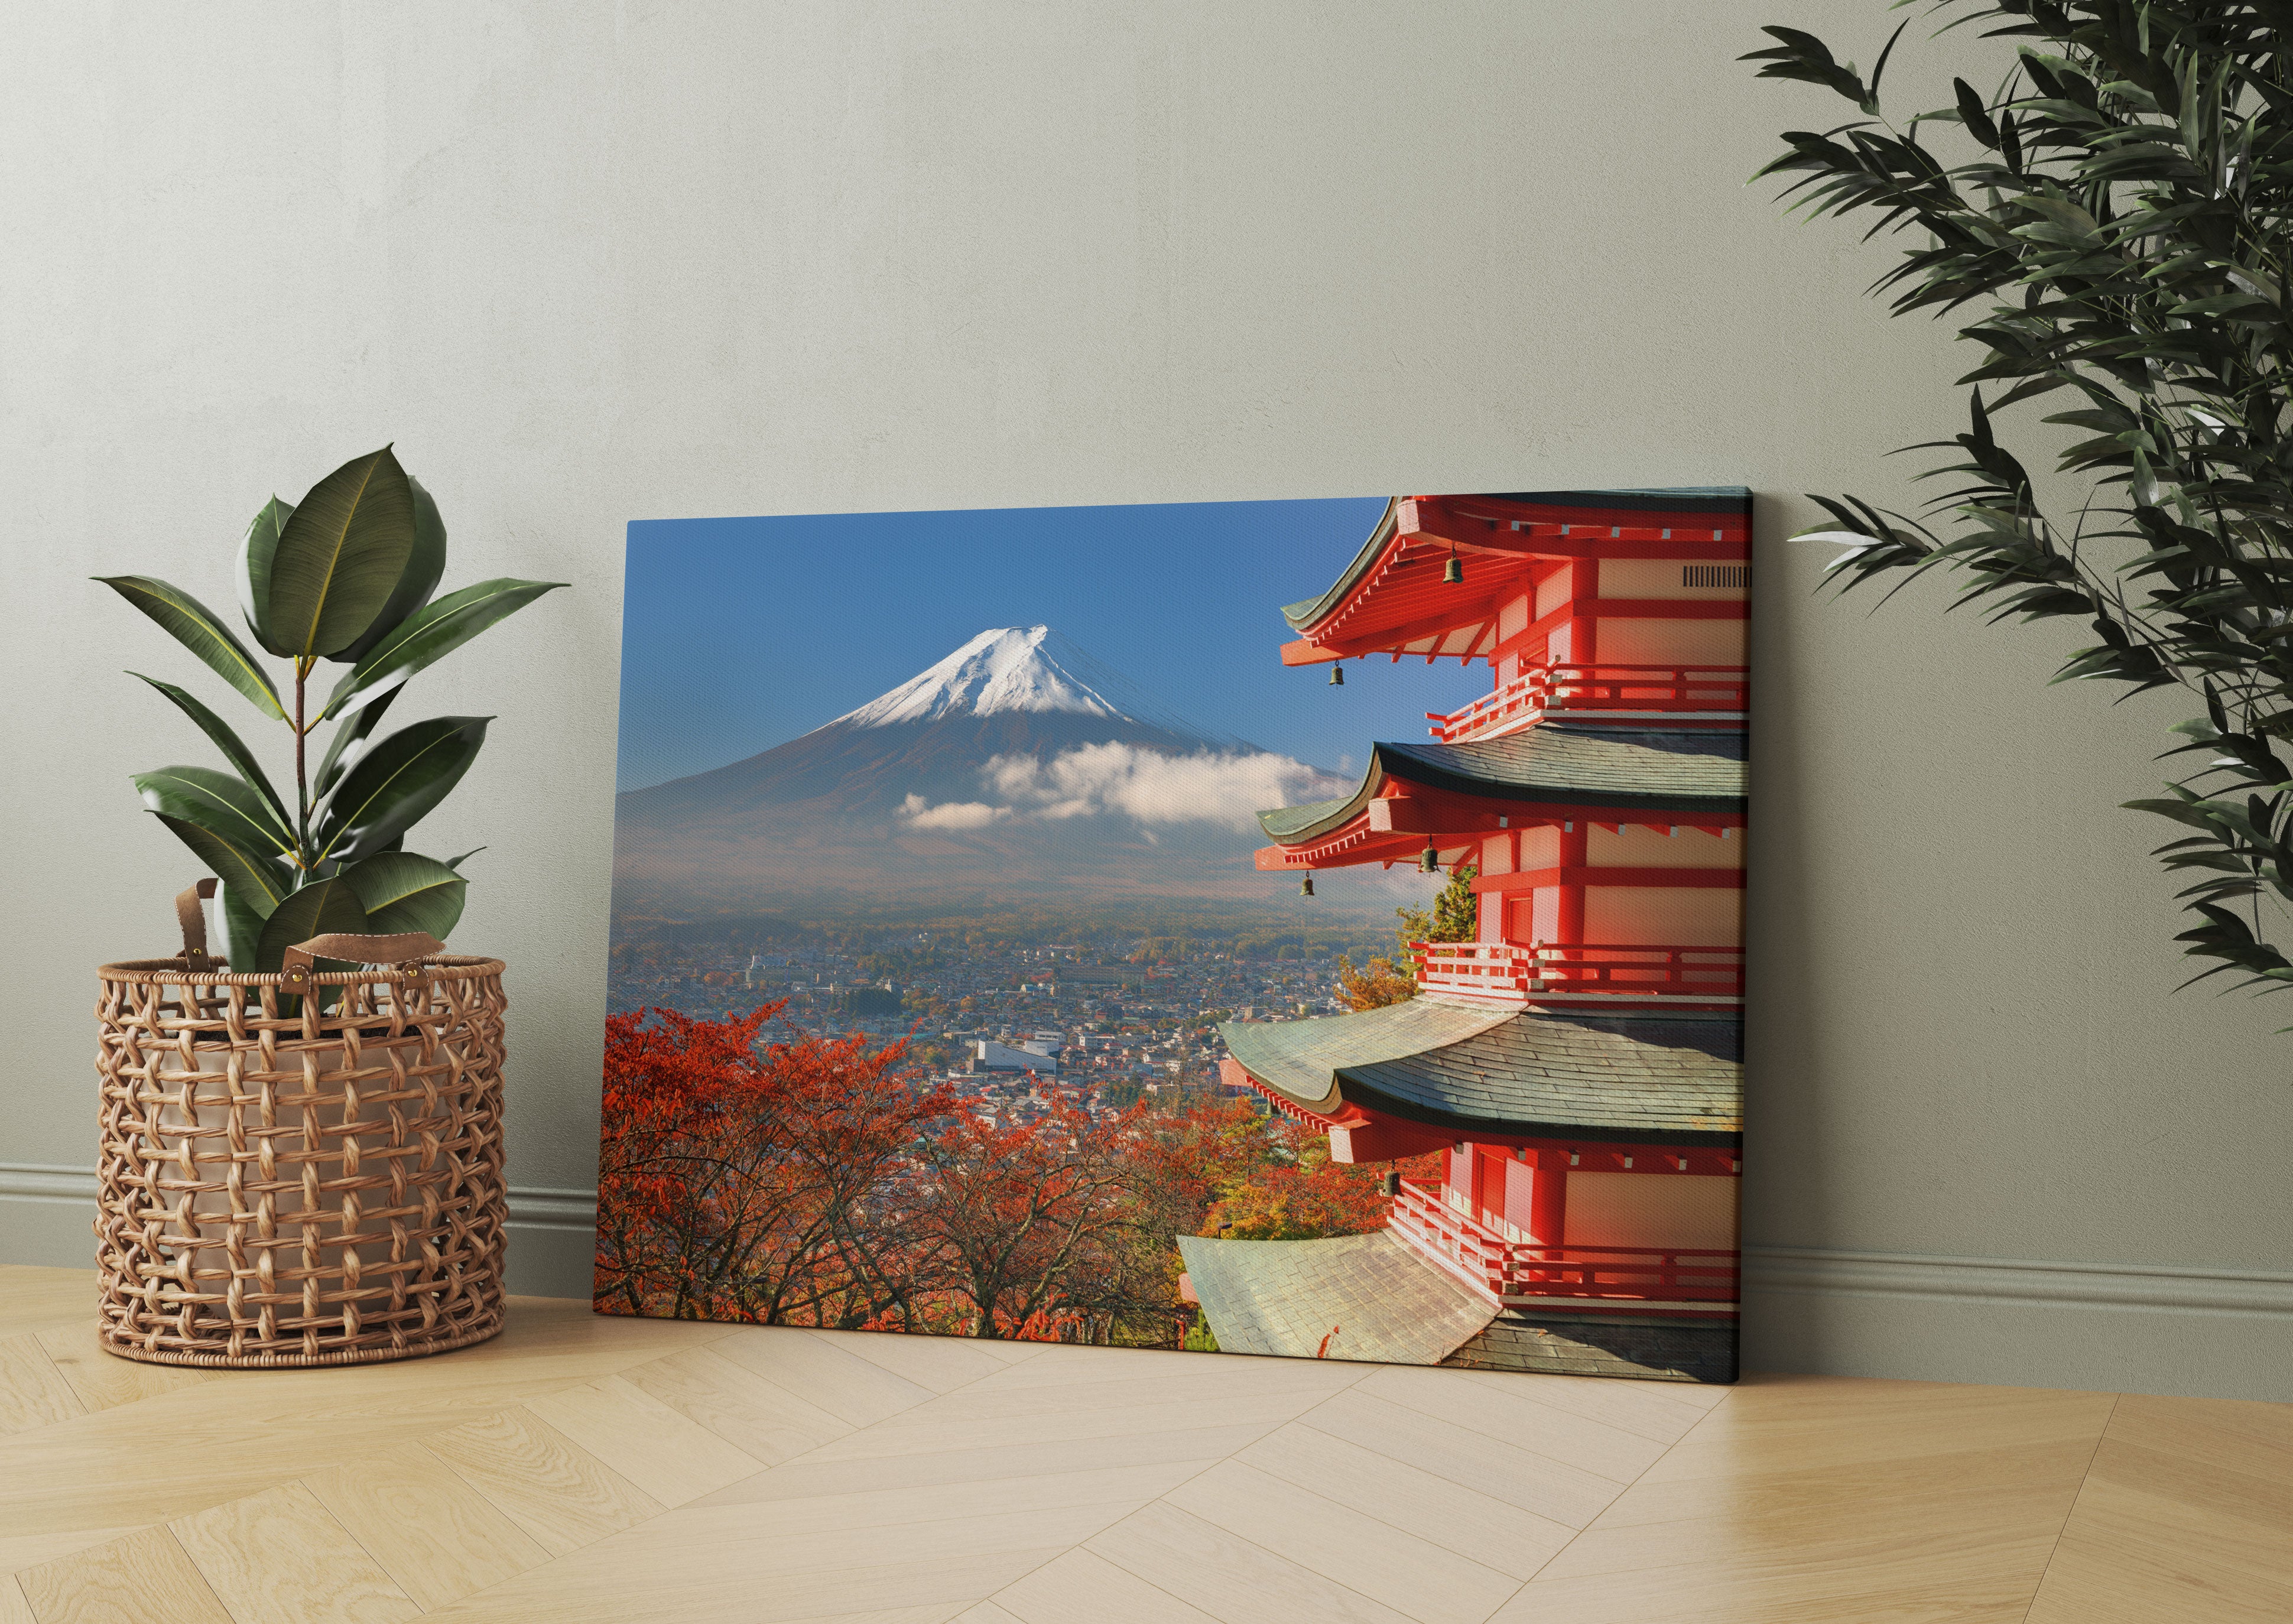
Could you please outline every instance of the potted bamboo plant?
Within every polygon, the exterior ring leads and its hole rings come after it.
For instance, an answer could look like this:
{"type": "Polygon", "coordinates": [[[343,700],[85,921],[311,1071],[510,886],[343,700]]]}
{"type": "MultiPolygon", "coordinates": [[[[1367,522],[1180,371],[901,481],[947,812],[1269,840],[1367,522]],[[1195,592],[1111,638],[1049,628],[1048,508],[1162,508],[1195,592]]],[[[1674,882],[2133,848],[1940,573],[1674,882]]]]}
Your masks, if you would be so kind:
{"type": "Polygon", "coordinates": [[[436,504],[385,447],[329,473],[294,507],[272,498],[249,525],[236,556],[239,609],[256,647],[288,663],[280,683],[220,614],[179,587],[141,574],[101,577],[292,738],[294,785],[290,802],[232,727],[183,686],[142,677],[207,735],[228,766],[172,765],[134,775],[145,806],[190,850],[207,876],[178,900],[184,950],[174,957],[106,965],[100,972],[101,1341],[111,1352],[163,1363],[238,1366],[358,1363],[461,1346],[500,1329],[502,1289],[501,962],[444,953],[467,891],[461,864],[407,850],[408,832],[458,784],[481,749],[490,718],[444,715],[385,732],[379,726],[411,677],[561,583],[498,579],[438,596],[448,542],[436,504]],[[314,762],[312,735],[330,731],[314,762]]]}

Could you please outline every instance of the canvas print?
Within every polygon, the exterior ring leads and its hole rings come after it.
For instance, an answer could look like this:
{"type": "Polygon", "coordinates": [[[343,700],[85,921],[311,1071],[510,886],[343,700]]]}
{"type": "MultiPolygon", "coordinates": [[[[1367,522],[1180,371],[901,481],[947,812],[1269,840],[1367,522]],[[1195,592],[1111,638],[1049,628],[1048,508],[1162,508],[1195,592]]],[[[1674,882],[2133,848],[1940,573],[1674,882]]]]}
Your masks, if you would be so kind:
{"type": "Polygon", "coordinates": [[[650,522],[629,526],[596,1299],[599,1311],[917,1334],[1708,1382],[1736,1374],[1749,500],[1743,489],[1663,489],[650,522]]]}

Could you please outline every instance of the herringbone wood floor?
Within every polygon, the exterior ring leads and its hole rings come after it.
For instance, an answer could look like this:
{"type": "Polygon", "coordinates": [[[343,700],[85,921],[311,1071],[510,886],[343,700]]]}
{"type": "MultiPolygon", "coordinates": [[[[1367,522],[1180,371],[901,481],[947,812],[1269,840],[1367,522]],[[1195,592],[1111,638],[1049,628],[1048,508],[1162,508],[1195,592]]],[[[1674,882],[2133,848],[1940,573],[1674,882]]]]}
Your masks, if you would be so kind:
{"type": "Polygon", "coordinates": [[[89,1272],[0,1266],[0,1624],[324,1624],[330,1620],[838,1620],[841,1624],[1430,1624],[1928,1620],[2235,1624],[2293,1617],[2293,1407],[1876,1381],[1760,1378],[1731,1389],[601,1319],[581,1303],[522,1299],[502,1339],[440,1359],[344,1370],[207,1375],[129,1364],[95,1351],[89,1272]]]}

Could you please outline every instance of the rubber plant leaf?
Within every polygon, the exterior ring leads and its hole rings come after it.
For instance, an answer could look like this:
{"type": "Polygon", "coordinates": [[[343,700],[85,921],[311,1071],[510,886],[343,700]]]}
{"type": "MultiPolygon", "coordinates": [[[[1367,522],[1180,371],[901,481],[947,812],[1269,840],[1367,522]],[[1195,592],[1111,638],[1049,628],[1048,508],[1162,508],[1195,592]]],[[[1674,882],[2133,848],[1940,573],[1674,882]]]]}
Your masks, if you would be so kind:
{"type": "Polygon", "coordinates": [[[97,577],[159,624],[271,718],[285,720],[287,715],[272,684],[254,656],[212,612],[186,592],[154,578],[140,576],[97,577]]]}
{"type": "Polygon", "coordinates": [[[389,597],[368,630],[332,658],[345,662],[360,661],[376,645],[430,601],[443,573],[447,552],[447,532],[436,504],[418,481],[409,475],[407,480],[413,501],[414,543],[407,563],[389,597]]]}
{"type": "Polygon", "coordinates": [[[240,906],[264,919],[292,889],[287,871],[278,862],[260,852],[247,849],[199,824],[160,812],[155,815],[222,881],[226,891],[237,890],[240,906]]]}
{"type": "Polygon", "coordinates": [[[371,748],[344,775],[323,808],[315,836],[320,856],[346,865],[379,851],[433,808],[450,792],[477,756],[491,718],[450,717],[424,721],[393,734],[371,748]]]}
{"type": "Polygon", "coordinates": [[[285,655],[292,652],[273,641],[267,624],[270,577],[280,532],[295,509],[274,496],[249,524],[240,544],[237,563],[237,588],[243,618],[260,646],[273,654],[285,655]]]}
{"type": "MultiPolygon", "coordinates": [[[[257,947],[257,970],[273,974],[281,969],[285,950],[318,936],[335,933],[366,934],[371,927],[355,891],[343,878],[318,881],[285,897],[265,919],[257,947]]],[[[320,958],[313,967],[322,972],[347,968],[344,962],[320,958]]]]}
{"type": "Polygon", "coordinates": [[[287,808],[250,751],[230,727],[193,695],[179,686],[131,671],[159,692],[183,711],[223,753],[244,781],[262,798],[283,831],[291,822],[287,808]]]}
{"type": "Polygon", "coordinates": [[[322,800],[340,776],[365,753],[372,731],[402,688],[395,688],[348,717],[337,726],[312,781],[312,796],[322,800]]]}
{"type": "Polygon", "coordinates": [[[429,604],[384,636],[338,683],[320,714],[320,719],[347,713],[393,691],[406,679],[550,590],[567,584],[502,578],[463,589],[429,604]]]}
{"type": "Polygon", "coordinates": [[[410,483],[388,447],[345,464],[314,485],[286,521],[271,560],[264,622],[277,646],[304,661],[338,653],[369,630],[399,584],[414,549],[416,524],[410,483]]]}
{"type": "Polygon", "coordinates": [[[381,935],[423,931],[443,941],[458,921],[464,906],[468,881],[446,864],[427,857],[401,851],[385,851],[369,857],[344,870],[340,877],[353,889],[368,915],[371,930],[381,935]]]}
{"type": "Polygon", "coordinates": [[[213,768],[192,766],[174,766],[134,775],[132,779],[148,809],[202,826],[251,851],[263,852],[266,857],[286,857],[294,849],[294,837],[254,789],[236,775],[213,768]]]}
{"type": "Polygon", "coordinates": [[[267,897],[251,898],[247,888],[226,881],[219,889],[218,916],[224,955],[234,972],[255,973],[257,965],[262,926],[272,904],[267,897]]]}

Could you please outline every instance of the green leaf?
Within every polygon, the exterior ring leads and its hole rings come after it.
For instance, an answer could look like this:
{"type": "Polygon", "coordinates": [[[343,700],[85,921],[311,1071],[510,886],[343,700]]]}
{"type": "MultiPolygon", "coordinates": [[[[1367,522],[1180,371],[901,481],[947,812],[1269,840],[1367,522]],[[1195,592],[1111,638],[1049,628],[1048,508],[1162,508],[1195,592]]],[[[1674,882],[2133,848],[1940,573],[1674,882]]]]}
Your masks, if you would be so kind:
{"type": "Polygon", "coordinates": [[[455,785],[479,752],[490,718],[449,717],[425,721],[392,735],[366,752],[342,777],[321,812],[315,837],[320,856],[348,864],[380,850],[436,806],[455,785]]]}
{"type": "Polygon", "coordinates": [[[465,588],[428,605],[381,638],[337,685],[320,715],[320,719],[346,712],[392,691],[411,676],[548,591],[568,583],[531,581],[503,578],[465,588]]]}
{"type": "Polygon", "coordinates": [[[408,561],[391,596],[367,631],[332,658],[345,662],[356,662],[430,600],[442,575],[447,556],[447,533],[436,504],[418,481],[408,476],[415,519],[414,544],[408,561]]]}
{"type": "Polygon", "coordinates": [[[224,754],[244,780],[260,795],[283,831],[292,822],[287,808],[250,751],[231,728],[194,696],[178,686],[132,671],[176,704],[224,754]]]}
{"type": "Polygon", "coordinates": [[[264,918],[292,889],[288,869],[275,859],[257,850],[245,849],[228,839],[190,821],[159,813],[156,815],[223,882],[225,889],[239,888],[242,906],[264,918]]]}
{"type": "MultiPolygon", "coordinates": [[[[321,935],[336,933],[364,934],[369,930],[369,921],[352,887],[340,877],[319,881],[288,895],[266,916],[257,946],[257,970],[271,974],[280,970],[286,949],[321,935]]],[[[320,959],[314,967],[322,971],[347,968],[343,961],[320,959]]]]}
{"type": "Polygon", "coordinates": [[[253,655],[213,613],[186,592],[150,576],[95,577],[113,589],[170,633],[274,719],[287,719],[275,688],[253,655]]]}
{"type": "Polygon", "coordinates": [[[252,973],[256,970],[262,927],[273,903],[267,897],[250,898],[245,888],[226,882],[220,887],[217,916],[221,928],[223,954],[235,972],[252,973]]]}
{"type": "Polygon", "coordinates": [[[389,850],[376,854],[344,870],[340,877],[352,888],[368,914],[371,930],[377,933],[425,932],[443,942],[461,915],[468,882],[447,864],[417,854],[389,850]]]}
{"type": "Polygon", "coordinates": [[[410,483],[388,447],[345,464],[313,486],[283,526],[271,563],[265,622],[277,645],[301,660],[336,654],[368,631],[392,597],[405,572],[415,544],[416,521],[410,483]]]}
{"type": "Polygon", "coordinates": [[[482,846],[461,854],[453,858],[446,860],[446,866],[458,871],[463,862],[488,848],[482,846]]]}
{"type": "Polygon", "coordinates": [[[134,775],[133,780],[148,809],[202,826],[248,850],[282,857],[293,851],[294,837],[254,789],[234,775],[207,767],[175,766],[134,775]]]}
{"type": "Polygon", "coordinates": [[[295,509],[274,496],[250,524],[241,541],[237,562],[238,592],[243,617],[259,644],[272,654],[286,655],[293,651],[277,645],[270,635],[267,618],[271,572],[280,533],[295,509]]]}
{"type": "Polygon", "coordinates": [[[316,800],[323,800],[339,776],[364,753],[370,734],[402,688],[393,688],[338,724],[312,779],[311,793],[316,800]]]}

